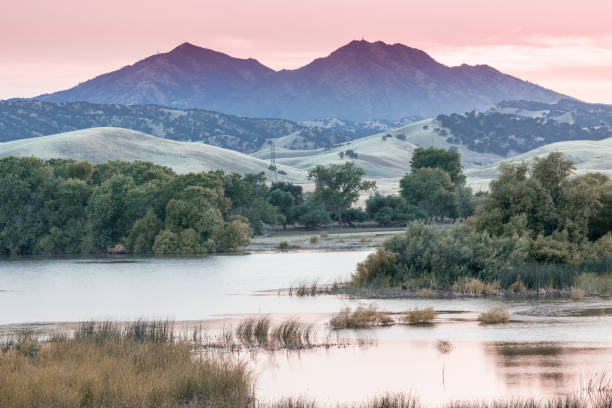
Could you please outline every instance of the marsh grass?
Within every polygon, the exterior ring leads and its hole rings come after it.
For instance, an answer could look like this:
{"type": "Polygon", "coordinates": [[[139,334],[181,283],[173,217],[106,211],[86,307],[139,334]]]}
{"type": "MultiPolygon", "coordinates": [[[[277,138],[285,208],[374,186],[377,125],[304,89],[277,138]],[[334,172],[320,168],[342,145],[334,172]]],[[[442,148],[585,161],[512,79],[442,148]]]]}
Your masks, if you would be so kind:
{"type": "Polygon", "coordinates": [[[155,406],[173,408],[192,406],[212,406],[225,408],[247,406],[253,397],[253,380],[245,365],[232,359],[216,358],[194,358],[193,345],[183,339],[176,339],[170,332],[170,322],[151,322],[140,321],[129,323],[105,322],[86,322],[78,327],[73,336],[57,335],[41,343],[30,335],[5,342],[0,359],[0,406],[15,408],[46,407],[78,408],[85,407],[150,407],[155,406]]]}
{"type": "Polygon", "coordinates": [[[319,280],[314,280],[309,283],[305,281],[300,281],[296,287],[290,287],[288,290],[288,296],[315,296],[320,293],[326,293],[330,291],[323,287],[319,287],[319,280]]]}
{"type": "Polygon", "coordinates": [[[571,299],[574,301],[578,301],[584,299],[585,295],[585,294],[584,290],[577,288],[572,288],[571,291],[571,299]]]}
{"type": "Polygon", "coordinates": [[[575,288],[584,291],[584,294],[600,296],[612,296],[612,274],[605,275],[593,273],[582,273],[576,277],[574,284],[575,288]]]}
{"type": "Polygon", "coordinates": [[[437,296],[438,294],[435,290],[428,288],[423,288],[417,292],[417,296],[425,298],[432,298],[437,296]]]}
{"type": "Polygon", "coordinates": [[[267,350],[286,349],[299,349],[310,348],[315,345],[317,336],[314,325],[304,323],[296,319],[292,319],[275,324],[273,324],[268,316],[261,316],[242,319],[235,331],[235,336],[240,346],[258,346],[267,350]]]}
{"type": "Polygon", "coordinates": [[[367,305],[369,306],[359,305],[354,311],[349,307],[344,308],[330,320],[330,326],[334,329],[357,329],[374,327],[379,326],[386,326],[394,324],[395,320],[386,312],[378,311],[376,306],[373,304],[367,305]]]}
{"type": "Polygon", "coordinates": [[[502,307],[494,307],[485,312],[480,314],[477,319],[480,323],[484,325],[493,324],[504,324],[509,323],[510,319],[509,313],[506,308],[502,307]]]}
{"type": "Polygon", "coordinates": [[[421,309],[417,308],[406,312],[403,317],[403,320],[411,324],[428,324],[432,322],[435,318],[437,314],[435,310],[431,307],[421,309]]]}

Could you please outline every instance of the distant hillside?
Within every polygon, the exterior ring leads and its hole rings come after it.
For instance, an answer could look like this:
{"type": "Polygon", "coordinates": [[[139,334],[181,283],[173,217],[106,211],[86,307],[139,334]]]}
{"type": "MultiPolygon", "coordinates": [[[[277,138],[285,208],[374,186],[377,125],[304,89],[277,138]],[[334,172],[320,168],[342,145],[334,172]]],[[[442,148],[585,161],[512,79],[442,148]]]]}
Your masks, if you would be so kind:
{"type": "Polygon", "coordinates": [[[612,177],[612,138],[608,138],[600,141],[581,140],[553,143],[538,148],[511,158],[506,159],[482,168],[475,168],[466,170],[466,174],[468,178],[468,183],[475,186],[479,189],[486,190],[490,181],[498,175],[498,167],[500,162],[513,163],[524,161],[530,162],[537,157],[542,158],[553,152],[561,152],[569,159],[574,160],[577,174],[582,174],[588,172],[600,172],[612,177]]]}
{"type": "MultiPolygon", "coordinates": [[[[199,143],[170,141],[127,129],[105,127],[88,129],[29,139],[0,143],[0,157],[15,156],[34,156],[44,159],[59,158],[85,160],[96,163],[112,160],[134,161],[136,160],[149,161],[169,167],[180,173],[220,170],[228,172],[251,173],[268,172],[269,162],[230,150],[199,143]]],[[[279,169],[287,175],[279,175],[280,179],[302,181],[306,178],[303,172],[278,164],[279,169]]]]}
{"type": "Polygon", "coordinates": [[[507,157],[551,143],[576,140],[599,140],[612,137],[612,105],[588,104],[567,99],[555,104],[546,104],[522,101],[502,102],[485,113],[471,112],[464,114],[438,115],[437,119],[440,129],[440,135],[446,137],[448,142],[456,145],[461,144],[473,151],[483,153],[491,153],[507,157]]]}
{"type": "MultiPolygon", "coordinates": [[[[327,165],[333,163],[341,164],[346,161],[353,161],[365,170],[367,177],[378,178],[391,178],[402,177],[409,169],[413,150],[418,147],[435,147],[456,150],[460,151],[463,164],[466,168],[478,167],[499,161],[504,157],[495,154],[474,152],[461,144],[453,144],[446,141],[447,137],[440,135],[439,125],[435,119],[428,119],[399,128],[337,145],[327,149],[303,150],[291,150],[286,148],[294,143],[294,136],[289,136],[276,140],[276,162],[300,169],[307,170],[317,165],[327,165]]],[[[267,160],[271,154],[269,145],[252,155],[267,160]]]]}
{"type": "Polygon", "coordinates": [[[431,117],[441,113],[462,112],[474,109],[484,109],[500,101],[521,99],[551,103],[559,100],[563,95],[500,72],[487,65],[449,67],[439,63],[423,51],[400,44],[391,45],[380,41],[371,43],[363,40],[350,42],[323,58],[318,58],[300,69],[273,71],[253,59],[237,59],[222,53],[185,43],[166,53],[154,55],[113,72],[101,75],[67,90],[41,96],[37,99],[55,102],[85,101],[106,104],[154,104],[179,108],[198,108],[251,117],[276,117],[294,120],[311,120],[333,117],[356,121],[379,119],[397,120],[406,117],[431,117]]]}
{"type": "Polygon", "coordinates": [[[256,119],[240,117],[196,109],[184,110],[171,109],[152,105],[139,106],[105,105],[79,102],[56,104],[38,101],[22,100],[12,102],[0,101],[0,142],[15,140],[95,127],[117,127],[135,130],[163,138],[182,141],[196,141],[244,152],[251,152],[260,149],[267,139],[277,138],[292,134],[300,136],[304,146],[311,148],[322,147],[350,140],[361,135],[348,132],[339,134],[327,129],[317,127],[300,125],[292,121],[277,119],[256,119]]]}

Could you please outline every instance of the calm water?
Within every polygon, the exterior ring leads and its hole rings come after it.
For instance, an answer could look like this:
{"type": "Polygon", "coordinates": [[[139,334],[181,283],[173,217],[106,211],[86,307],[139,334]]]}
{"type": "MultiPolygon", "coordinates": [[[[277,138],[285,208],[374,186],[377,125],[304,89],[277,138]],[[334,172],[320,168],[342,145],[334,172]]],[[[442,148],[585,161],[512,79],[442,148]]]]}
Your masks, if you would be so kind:
{"type": "MultiPolygon", "coordinates": [[[[454,399],[488,399],[501,397],[554,395],[579,391],[582,382],[596,373],[612,372],[612,317],[608,314],[578,317],[582,310],[603,310],[612,308],[612,301],[591,299],[579,303],[566,300],[432,299],[367,300],[386,310],[397,311],[430,306],[441,312],[438,324],[428,327],[399,326],[374,330],[342,331],[339,336],[350,338],[367,338],[374,343],[369,347],[306,351],[299,354],[262,353],[252,357],[251,363],[258,376],[258,395],[266,399],[274,399],[284,395],[308,395],[325,402],[360,400],[382,392],[414,392],[425,402],[438,403],[454,399]],[[502,304],[508,307],[512,317],[511,324],[482,327],[473,320],[480,311],[502,304]],[[438,340],[449,340],[454,350],[442,356],[435,346],[438,340]]],[[[270,313],[281,317],[298,316],[319,323],[323,334],[330,315],[344,306],[355,306],[360,302],[329,296],[307,297],[279,296],[274,290],[294,286],[303,281],[326,283],[347,278],[370,251],[344,252],[261,253],[246,255],[169,259],[57,259],[0,261],[0,324],[44,322],[66,322],[97,318],[172,318],[177,320],[232,319],[246,313],[270,313]]]]}

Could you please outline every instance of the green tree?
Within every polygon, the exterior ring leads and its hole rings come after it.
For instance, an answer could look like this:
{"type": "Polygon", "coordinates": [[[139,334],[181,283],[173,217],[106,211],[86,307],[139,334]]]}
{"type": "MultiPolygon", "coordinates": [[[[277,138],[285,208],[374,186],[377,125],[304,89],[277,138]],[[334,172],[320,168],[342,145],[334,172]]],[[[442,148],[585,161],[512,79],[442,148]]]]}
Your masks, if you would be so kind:
{"type": "Polygon", "coordinates": [[[463,172],[463,167],[461,163],[459,152],[440,148],[440,149],[434,147],[424,148],[420,147],[414,150],[411,161],[411,170],[413,171],[423,168],[439,168],[446,172],[450,177],[453,183],[457,185],[461,185],[465,184],[465,176],[463,172]]]}
{"type": "Polygon", "coordinates": [[[310,179],[314,179],[315,185],[314,198],[325,205],[336,214],[337,220],[341,225],[343,220],[342,216],[343,211],[347,209],[358,200],[360,191],[367,191],[373,189],[376,184],[372,181],[363,181],[364,170],[358,167],[352,162],[348,162],[341,165],[333,164],[327,167],[319,165],[309,171],[308,176],[310,179]]]}
{"type": "Polygon", "coordinates": [[[401,194],[408,203],[416,206],[422,209],[430,216],[436,216],[440,217],[447,216],[455,218],[457,215],[457,196],[454,185],[449,175],[443,170],[439,168],[419,168],[404,176],[400,181],[400,188],[401,194]]]}
{"type": "Polygon", "coordinates": [[[162,223],[151,209],[149,209],[143,218],[136,221],[133,225],[126,239],[126,247],[131,253],[142,254],[151,253],[153,250],[153,246],[156,237],[162,227],[162,223]]]}
{"type": "Polygon", "coordinates": [[[69,164],[66,169],[66,173],[67,177],[79,179],[85,181],[89,180],[93,172],[94,168],[92,164],[87,161],[82,160],[69,164]]]}

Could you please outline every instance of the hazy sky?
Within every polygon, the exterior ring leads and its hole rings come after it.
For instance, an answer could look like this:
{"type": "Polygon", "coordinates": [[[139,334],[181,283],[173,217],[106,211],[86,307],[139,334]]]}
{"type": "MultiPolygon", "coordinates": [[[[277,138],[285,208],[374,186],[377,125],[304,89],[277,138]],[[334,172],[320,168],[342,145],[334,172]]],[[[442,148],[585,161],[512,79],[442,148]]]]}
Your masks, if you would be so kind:
{"type": "Polygon", "coordinates": [[[248,0],[244,1],[188,0],[1,0],[0,23],[0,98],[26,97],[67,88],[98,75],[124,66],[157,52],[165,52],[186,41],[238,57],[252,57],[275,69],[296,68],[330,52],[353,39],[381,40],[390,43],[398,42],[424,50],[440,62],[450,65],[486,63],[515,76],[588,101],[612,103],[612,0],[402,0],[337,1],[329,0],[248,0]]]}

